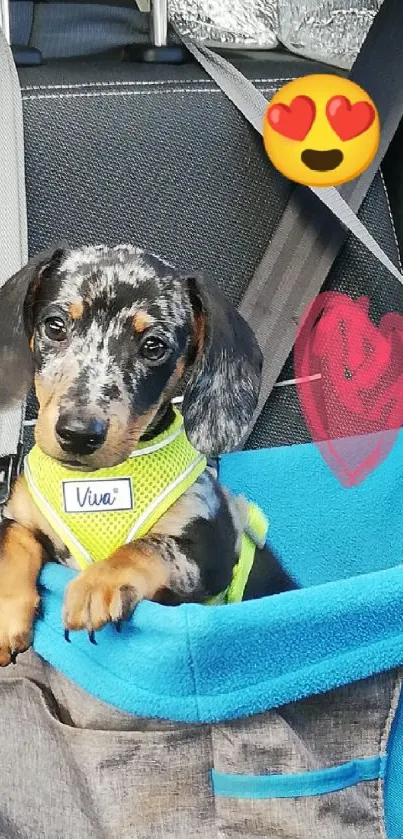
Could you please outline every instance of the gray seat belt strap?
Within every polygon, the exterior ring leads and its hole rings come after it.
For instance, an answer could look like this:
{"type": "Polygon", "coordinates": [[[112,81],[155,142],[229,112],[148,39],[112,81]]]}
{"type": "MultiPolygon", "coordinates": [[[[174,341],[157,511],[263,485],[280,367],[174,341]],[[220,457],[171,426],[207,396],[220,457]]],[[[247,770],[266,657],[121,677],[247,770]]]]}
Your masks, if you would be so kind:
{"type": "MultiPolygon", "coordinates": [[[[19,82],[10,47],[2,30],[0,29],[0,158],[2,166],[2,175],[0,179],[0,286],[27,261],[27,231],[22,103],[19,82]]],[[[0,411],[0,505],[2,501],[2,487],[7,477],[3,472],[10,467],[2,461],[5,456],[15,456],[18,450],[21,430],[23,406],[19,403],[0,411]]]]}
{"type": "MultiPolygon", "coordinates": [[[[261,92],[256,89],[254,85],[228,62],[204,46],[197,47],[185,37],[184,40],[187,47],[252,125],[262,134],[264,117],[268,102],[261,92]],[[247,101],[244,94],[248,94],[247,101]],[[224,74],[226,79],[224,83],[224,74]]],[[[352,233],[390,270],[399,281],[403,283],[403,276],[357,217],[351,205],[358,204],[358,209],[364,197],[386,151],[385,143],[375,159],[365,174],[365,189],[349,190],[350,184],[343,185],[350,198],[349,204],[342,195],[343,186],[340,190],[334,188],[311,188],[311,190],[352,233]]],[[[387,144],[388,145],[397,127],[397,123],[387,144]]],[[[403,96],[402,98],[402,114],[403,112],[403,96]]]]}
{"type": "MultiPolygon", "coordinates": [[[[374,99],[378,107],[382,128],[381,143],[375,159],[366,172],[354,181],[344,185],[338,191],[334,188],[310,190],[298,185],[294,188],[283,216],[254,274],[240,307],[241,311],[255,331],[265,357],[262,387],[256,417],[265,403],[293,345],[298,322],[307,304],[320,290],[349,230],[403,283],[401,274],[355,215],[363,200],[403,114],[403,87],[401,83],[403,60],[399,36],[403,29],[403,5],[400,0],[384,0],[349,77],[363,86],[374,99]]],[[[185,45],[252,125],[261,133],[267,101],[248,79],[224,59],[203,46],[199,47],[185,38],[185,45]]]]}

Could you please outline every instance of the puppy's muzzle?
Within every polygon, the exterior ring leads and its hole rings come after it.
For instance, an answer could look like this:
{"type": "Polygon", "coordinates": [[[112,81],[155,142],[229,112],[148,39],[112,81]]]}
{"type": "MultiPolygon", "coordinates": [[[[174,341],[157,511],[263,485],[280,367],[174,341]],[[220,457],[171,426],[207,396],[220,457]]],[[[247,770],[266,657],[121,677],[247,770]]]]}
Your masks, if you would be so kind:
{"type": "Polygon", "coordinates": [[[108,425],[104,420],[97,418],[82,419],[66,415],[61,415],[57,421],[55,430],[57,440],[62,450],[69,454],[82,456],[92,454],[99,449],[106,440],[108,425]]]}

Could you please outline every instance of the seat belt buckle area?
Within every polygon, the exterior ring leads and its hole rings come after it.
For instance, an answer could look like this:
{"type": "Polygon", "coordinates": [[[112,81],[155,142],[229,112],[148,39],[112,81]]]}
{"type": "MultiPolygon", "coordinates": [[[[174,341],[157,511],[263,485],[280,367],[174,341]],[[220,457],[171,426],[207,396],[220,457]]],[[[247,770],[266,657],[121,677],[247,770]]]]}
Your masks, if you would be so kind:
{"type": "Polygon", "coordinates": [[[11,48],[14,60],[17,67],[36,66],[42,65],[42,54],[37,48],[23,45],[17,45],[13,44],[11,48]]]}
{"type": "Polygon", "coordinates": [[[5,456],[0,458],[0,509],[9,501],[13,484],[15,480],[21,472],[23,459],[23,448],[20,444],[16,453],[11,455],[5,456]]]}
{"type": "Polygon", "coordinates": [[[33,26],[35,1],[21,3],[24,7],[23,12],[19,7],[20,3],[13,3],[13,15],[11,20],[10,0],[0,0],[0,27],[3,31],[6,40],[11,49],[14,61],[17,67],[32,66],[37,66],[42,64],[42,55],[39,49],[29,45],[29,41],[33,26]],[[17,33],[18,44],[13,42],[12,31],[13,28],[13,34],[17,33]],[[22,34],[22,42],[20,43],[19,38],[22,34]]]}

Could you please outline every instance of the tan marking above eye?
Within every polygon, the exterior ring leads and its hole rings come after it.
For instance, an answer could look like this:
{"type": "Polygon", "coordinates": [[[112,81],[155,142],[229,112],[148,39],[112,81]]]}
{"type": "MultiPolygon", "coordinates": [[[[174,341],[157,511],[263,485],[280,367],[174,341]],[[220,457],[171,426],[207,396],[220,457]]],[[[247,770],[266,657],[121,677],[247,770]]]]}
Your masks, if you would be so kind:
{"type": "Polygon", "coordinates": [[[77,300],[70,304],[69,308],[69,312],[70,316],[73,320],[78,320],[82,318],[84,311],[84,300],[77,300]]]}
{"type": "Polygon", "coordinates": [[[133,325],[134,331],[140,334],[146,330],[154,321],[151,315],[150,315],[145,311],[139,310],[133,317],[133,325]]]}

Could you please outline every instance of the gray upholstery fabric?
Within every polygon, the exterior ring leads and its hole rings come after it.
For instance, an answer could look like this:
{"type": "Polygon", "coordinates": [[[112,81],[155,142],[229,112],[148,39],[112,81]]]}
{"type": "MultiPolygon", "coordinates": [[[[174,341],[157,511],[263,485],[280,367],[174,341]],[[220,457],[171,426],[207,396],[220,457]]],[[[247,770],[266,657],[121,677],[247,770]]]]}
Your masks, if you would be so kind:
{"type": "MultiPolygon", "coordinates": [[[[279,218],[288,194],[288,183],[269,166],[260,140],[226,99],[195,65],[171,68],[162,82],[157,67],[106,61],[97,63],[91,61],[70,66],[67,62],[20,71],[24,104],[30,251],[34,251],[58,237],[69,237],[74,243],[85,238],[114,242],[127,239],[146,246],[185,267],[206,267],[235,299],[239,298],[257,259],[279,218]]],[[[274,74],[280,81],[271,81],[272,72],[265,74],[268,96],[286,75],[284,68],[274,65],[274,74]]],[[[248,62],[249,69],[257,79],[264,67],[248,62]]]]}
{"type": "Polygon", "coordinates": [[[401,682],[400,673],[389,673],[245,720],[214,726],[182,726],[162,721],[141,720],[122,713],[90,697],[30,652],[19,658],[15,668],[0,671],[0,737],[2,745],[2,782],[0,786],[0,836],[6,839],[140,839],[240,839],[309,839],[313,836],[328,839],[383,839],[383,781],[367,781],[327,795],[256,800],[214,796],[210,771],[255,775],[300,773],[342,764],[354,759],[384,754],[401,682]]]}
{"type": "MultiPolygon", "coordinates": [[[[73,243],[85,240],[115,242],[126,239],[149,248],[185,268],[207,269],[237,303],[277,224],[290,191],[287,182],[271,167],[258,136],[197,65],[164,68],[102,59],[78,62],[63,61],[19,71],[23,92],[26,143],[29,244],[31,253],[59,238],[69,238],[73,243]]],[[[337,260],[328,279],[327,288],[370,295],[375,320],[388,310],[403,311],[403,289],[367,251],[350,238],[337,260]]],[[[251,447],[309,441],[300,412],[295,387],[275,388],[247,444],[251,447]]],[[[267,96],[293,76],[313,71],[317,65],[272,54],[262,60],[238,59],[238,65],[267,96]]],[[[396,265],[398,252],[384,185],[378,175],[359,215],[396,265]]],[[[290,359],[279,379],[293,377],[290,359]]]]}

